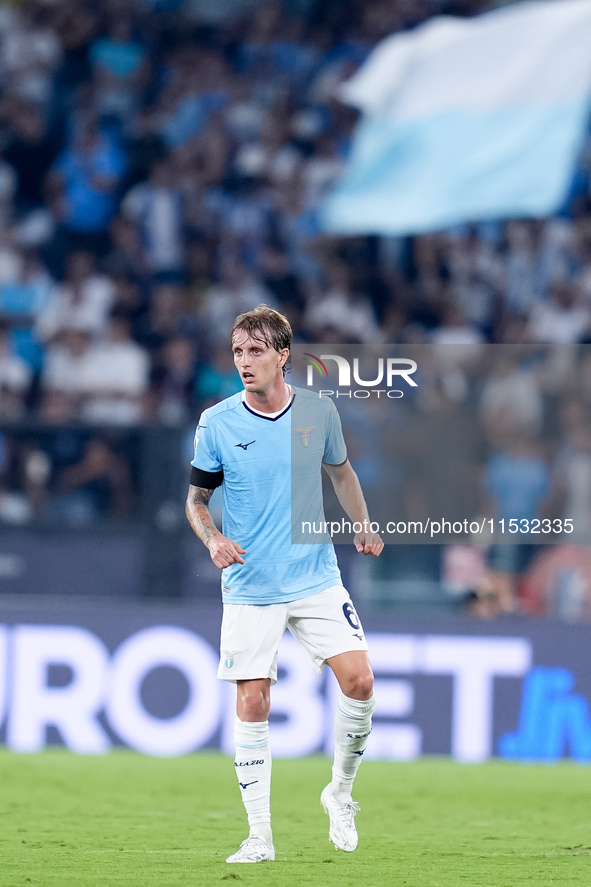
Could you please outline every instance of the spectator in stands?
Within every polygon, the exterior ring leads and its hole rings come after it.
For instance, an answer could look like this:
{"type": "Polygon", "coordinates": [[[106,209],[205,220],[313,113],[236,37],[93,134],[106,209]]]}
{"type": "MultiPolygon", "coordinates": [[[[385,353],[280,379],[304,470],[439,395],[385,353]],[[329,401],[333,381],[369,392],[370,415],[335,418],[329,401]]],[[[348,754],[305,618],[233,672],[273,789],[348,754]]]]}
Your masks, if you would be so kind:
{"type": "Polygon", "coordinates": [[[40,371],[43,359],[43,348],[36,332],[36,323],[48,304],[53,282],[41,264],[35,250],[21,250],[17,255],[17,265],[12,275],[0,283],[0,311],[10,329],[12,348],[36,372],[40,371]]]}
{"type": "Polygon", "coordinates": [[[120,273],[112,277],[114,290],[111,314],[128,319],[131,328],[134,339],[136,326],[146,310],[146,299],[145,292],[132,277],[120,273]]]}
{"type": "Polygon", "coordinates": [[[578,342],[583,338],[591,320],[590,306],[583,303],[575,286],[567,281],[555,281],[551,286],[549,299],[542,302],[538,301],[532,308],[527,332],[531,342],[553,343],[560,344],[572,344],[578,342]]]}
{"type": "Polygon", "coordinates": [[[574,543],[591,544],[591,426],[587,423],[581,423],[567,430],[554,464],[553,483],[554,513],[562,518],[572,520],[573,532],[568,534],[568,541],[574,543]]]}
{"type": "Polygon", "coordinates": [[[300,152],[291,144],[288,128],[288,121],[269,115],[263,124],[256,138],[240,147],[234,159],[233,168],[234,174],[242,179],[264,182],[273,185],[280,185],[292,178],[301,160],[300,152]]]}
{"type": "Polygon", "coordinates": [[[133,424],[139,421],[142,415],[142,399],[148,385],[148,358],[144,350],[130,338],[130,327],[126,318],[114,317],[110,320],[106,337],[97,343],[92,343],[87,331],[73,328],[64,331],[59,343],[49,347],[43,377],[43,385],[46,390],[63,392],[71,398],[80,417],[97,424],[133,424]]]}
{"type": "Polygon", "coordinates": [[[110,319],[104,338],[90,346],[84,387],[80,392],[84,398],[81,410],[81,417],[91,423],[107,425],[131,425],[139,422],[143,414],[143,398],[147,390],[149,379],[149,360],[147,352],[131,338],[130,324],[126,318],[115,315],[110,319]]]}
{"type": "Polygon", "coordinates": [[[287,252],[292,269],[304,283],[319,285],[323,276],[321,265],[313,251],[313,245],[321,232],[316,211],[306,206],[301,181],[296,176],[281,187],[276,189],[273,198],[276,234],[287,252]]]}
{"type": "Polygon", "coordinates": [[[15,464],[18,460],[19,452],[18,441],[10,436],[0,432],[0,522],[7,524],[18,525],[26,524],[33,515],[33,505],[22,490],[15,489],[15,464]]]}
{"type": "MultiPolygon", "coordinates": [[[[48,500],[54,489],[55,479],[62,469],[78,462],[82,457],[85,446],[90,436],[88,431],[77,425],[74,399],[66,391],[54,389],[44,391],[39,410],[39,417],[42,429],[29,444],[24,446],[23,461],[23,486],[36,515],[44,515],[48,500]]],[[[65,503],[66,521],[76,523],[77,505],[73,502],[71,512],[65,503]],[[74,520],[69,520],[70,514],[74,520]]],[[[63,513],[58,505],[53,515],[57,517],[63,513]]]]}
{"type": "Polygon", "coordinates": [[[305,307],[305,300],[299,280],[291,269],[287,255],[278,244],[271,242],[265,248],[262,254],[259,265],[262,283],[282,312],[289,316],[292,329],[299,330],[302,326],[305,307]]]}
{"type": "Polygon", "coordinates": [[[147,80],[148,69],[147,62],[148,58],[146,49],[133,33],[133,25],[129,9],[122,9],[110,20],[107,35],[94,40],[90,49],[90,58],[97,96],[97,110],[102,117],[113,116],[123,123],[136,112],[139,103],[141,91],[147,80]]]}
{"type": "Polygon", "coordinates": [[[478,231],[474,228],[448,238],[447,265],[450,277],[450,288],[454,299],[463,311],[468,322],[482,333],[483,337],[490,337],[498,301],[504,286],[503,265],[494,250],[493,240],[485,240],[478,236],[478,231]]]}
{"type": "Polygon", "coordinates": [[[136,184],[125,196],[122,203],[123,214],[138,226],[148,266],[152,274],[178,280],[182,279],[185,264],[183,226],[183,198],[176,182],[171,161],[159,160],[151,166],[149,181],[136,184]]]}
{"type": "Polygon", "coordinates": [[[26,398],[32,379],[32,373],[30,365],[12,351],[10,333],[3,321],[0,325],[0,421],[12,421],[23,418],[26,408],[26,398]]]}
{"type": "Polygon", "coordinates": [[[147,286],[151,276],[151,271],[139,228],[137,224],[127,217],[122,215],[114,218],[109,230],[111,242],[111,248],[103,263],[103,267],[107,274],[114,276],[125,276],[139,284],[147,286]]]}
{"type": "Polygon", "coordinates": [[[376,343],[382,340],[374,310],[368,299],[362,294],[353,290],[351,268],[343,262],[335,259],[329,262],[326,268],[327,288],[319,300],[308,306],[305,318],[305,323],[312,336],[319,336],[328,326],[337,329],[348,341],[370,343],[376,343]]]}
{"type": "Polygon", "coordinates": [[[153,289],[148,308],[137,320],[135,327],[137,342],[148,350],[157,361],[162,349],[170,339],[180,336],[195,337],[199,329],[197,317],[188,310],[187,291],[185,287],[176,284],[169,283],[158,285],[153,289]]]}
{"type": "Polygon", "coordinates": [[[223,330],[231,328],[234,319],[237,315],[250,309],[258,304],[274,302],[271,295],[262,285],[237,255],[230,253],[222,258],[222,263],[219,282],[212,285],[206,292],[202,310],[202,320],[214,341],[224,340],[223,330]]]}
{"type": "Polygon", "coordinates": [[[156,131],[168,148],[175,149],[185,146],[205,132],[210,115],[225,108],[230,97],[226,87],[227,70],[225,57],[220,53],[214,51],[198,50],[196,46],[185,45],[177,50],[168,61],[169,75],[158,98],[156,121],[156,131]]]}
{"type": "Polygon", "coordinates": [[[54,137],[50,134],[46,120],[40,109],[30,102],[20,102],[15,105],[10,117],[9,141],[4,152],[4,158],[12,167],[16,176],[15,207],[18,216],[21,217],[33,211],[45,208],[46,194],[46,177],[56,157],[57,149],[54,137]]]}
{"type": "Polygon", "coordinates": [[[116,211],[118,191],[126,165],[125,155],[112,137],[101,131],[95,118],[89,117],[75,124],[73,135],[58,158],[50,175],[50,184],[53,195],[52,200],[54,211],[67,237],[67,244],[70,249],[88,249],[103,257],[109,248],[107,229],[116,211]]]}
{"type": "Polygon", "coordinates": [[[497,441],[519,432],[534,436],[540,432],[542,427],[544,404],[534,367],[526,364],[521,365],[517,356],[510,348],[495,351],[491,373],[487,377],[481,390],[478,407],[488,441],[497,441]]]}
{"type": "MultiPolygon", "coordinates": [[[[504,445],[487,459],[483,479],[483,489],[486,501],[482,512],[497,520],[504,520],[508,530],[510,520],[531,522],[536,518],[543,518],[543,507],[547,502],[551,489],[549,468],[533,439],[519,433],[508,436],[504,445]]],[[[490,582],[496,596],[500,612],[513,612],[517,606],[517,580],[535,553],[535,548],[531,540],[539,538],[525,533],[521,541],[514,544],[499,544],[492,546],[489,556],[490,582]]]]}
{"type": "MultiPolygon", "coordinates": [[[[91,520],[112,516],[121,518],[129,515],[134,506],[134,498],[128,463],[107,440],[99,436],[94,436],[86,444],[82,458],[79,462],[63,469],[55,481],[56,496],[68,498],[70,505],[75,497],[79,503],[78,522],[85,511],[84,522],[91,520]]],[[[54,508],[57,504],[57,499],[52,502],[54,508]]]]}
{"type": "Polygon", "coordinates": [[[31,449],[28,456],[27,479],[29,497],[35,504],[38,514],[55,525],[85,526],[109,517],[126,517],[131,513],[135,501],[128,460],[108,438],[87,428],[74,427],[70,424],[72,417],[70,402],[64,393],[54,391],[45,394],[40,413],[47,427],[39,435],[36,447],[31,449]]]}
{"type": "Polygon", "coordinates": [[[225,118],[230,136],[239,143],[247,143],[253,141],[257,138],[265,119],[265,106],[261,99],[252,89],[249,79],[244,76],[235,76],[229,85],[230,95],[230,104],[226,111],[225,118]]]}
{"type": "Polygon", "coordinates": [[[41,109],[45,109],[49,106],[52,96],[53,77],[61,61],[62,51],[60,42],[53,30],[46,22],[47,12],[43,4],[32,3],[19,6],[12,27],[8,28],[0,45],[0,67],[3,77],[4,93],[31,101],[41,109]]]}
{"type": "Polygon", "coordinates": [[[216,247],[214,242],[203,237],[197,237],[190,241],[186,249],[187,272],[189,287],[189,309],[197,314],[201,312],[206,296],[214,277],[214,262],[216,247]]]}
{"type": "Polygon", "coordinates": [[[302,174],[302,183],[305,190],[305,201],[307,206],[315,210],[319,209],[322,203],[334,186],[338,178],[343,172],[345,164],[343,157],[340,155],[334,134],[322,132],[315,141],[312,152],[305,162],[302,174]]]}
{"type": "Polygon", "coordinates": [[[14,170],[11,165],[3,160],[0,154],[0,235],[3,239],[6,237],[9,226],[12,221],[14,212],[14,196],[16,188],[16,175],[14,170]]]}
{"type": "Polygon", "coordinates": [[[78,328],[74,325],[69,327],[65,325],[60,331],[60,335],[47,347],[42,376],[42,388],[49,392],[57,391],[68,396],[75,411],[74,415],[79,416],[83,401],[83,394],[89,387],[88,379],[92,377],[92,360],[91,339],[88,329],[78,328]]]}
{"type": "Polygon", "coordinates": [[[197,365],[195,341],[190,338],[179,336],[169,340],[164,346],[152,376],[152,388],[154,399],[152,410],[153,416],[166,424],[179,425],[188,421],[192,417],[195,407],[195,385],[197,365]]]}
{"type": "Polygon", "coordinates": [[[54,28],[60,39],[63,50],[63,63],[59,71],[57,88],[61,93],[61,98],[66,104],[80,84],[89,80],[91,76],[89,53],[90,44],[98,32],[101,15],[101,8],[90,0],[61,0],[52,8],[54,28]]]}
{"type": "Polygon", "coordinates": [[[41,339],[47,343],[58,337],[63,330],[73,328],[86,331],[91,336],[99,337],[104,331],[114,296],[114,285],[108,277],[97,273],[94,258],[91,252],[83,250],[74,252],[68,256],[65,281],[53,290],[44,309],[39,315],[36,330],[41,339]]]}
{"type": "Polygon", "coordinates": [[[541,256],[539,230],[533,223],[513,219],[506,224],[507,253],[506,266],[506,285],[505,304],[509,311],[517,313],[527,313],[535,301],[546,297],[549,282],[546,268],[541,256]]]}
{"type": "Polygon", "coordinates": [[[441,303],[438,326],[432,332],[430,338],[435,345],[445,345],[479,346],[484,340],[482,333],[475,324],[469,322],[463,309],[454,299],[449,297],[441,303]]]}

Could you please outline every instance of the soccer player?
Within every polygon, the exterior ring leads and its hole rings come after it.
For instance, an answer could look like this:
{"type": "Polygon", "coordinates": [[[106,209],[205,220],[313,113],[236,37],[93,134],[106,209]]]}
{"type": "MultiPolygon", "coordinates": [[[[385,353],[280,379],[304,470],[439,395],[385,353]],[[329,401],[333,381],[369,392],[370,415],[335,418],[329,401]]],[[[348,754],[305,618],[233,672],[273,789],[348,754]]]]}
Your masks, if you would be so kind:
{"type": "Polygon", "coordinates": [[[332,542],[291,544],[292,440],[294,436],[299,485],[312,478],[317,491],[314,499],[322,510],[320,479],[323,466],[348,517],[368,529],[353,538],[358,552],[378,557],[384,547],[380,536],[370,532],[367,508],[358,479],[348,460],[338,414],[333,402],[307,390],[288,386],[284,379],[292,333],[286,317],[263,305],[237,318],[231,332],[232,354],[245,390],[204,411],[197,428],[186,514],[196,535],[206,544],[214,564],[222,570],[223,613],[218,677],[237,684],[236,754],[235,767],[250,828],[249,836],[226,862],[251,863],[275,860],[270,811],[271,755],[269,745],[270,688],[277,680],[278,645],[286,628],[302,643],[318,673],[326,663],[333,671],[341,689],[335,721],[335,749],[331,781],[321,793],[321,802],[330,819],[329,838],[340,850],[354,851],[358,841],[354,818],[359,806],[351,798],[352,785],[367,742],[374,708],[373,677],[363,630],[341,578],[332,542]],[[223,492],[223,533],[214,525],[208,505],[215,488],[221,485],[223,492]],[[303,416],[313,416],[314,424],[293,428],[292,412],[304,407],[303,416]]]}

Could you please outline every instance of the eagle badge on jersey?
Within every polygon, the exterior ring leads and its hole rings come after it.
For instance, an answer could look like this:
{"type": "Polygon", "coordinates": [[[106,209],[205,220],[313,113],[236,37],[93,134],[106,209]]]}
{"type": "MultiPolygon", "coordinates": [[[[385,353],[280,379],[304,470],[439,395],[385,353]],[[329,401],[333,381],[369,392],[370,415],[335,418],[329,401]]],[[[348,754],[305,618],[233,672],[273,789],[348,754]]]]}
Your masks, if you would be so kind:
{"type": "Polygon", "coordinates": [[[303,447],[308,448],[311,443],[311,432],[317,426],[311,426],[307,428],[293,428],[294,431],[300,434],[300,441],[303,447]]]}

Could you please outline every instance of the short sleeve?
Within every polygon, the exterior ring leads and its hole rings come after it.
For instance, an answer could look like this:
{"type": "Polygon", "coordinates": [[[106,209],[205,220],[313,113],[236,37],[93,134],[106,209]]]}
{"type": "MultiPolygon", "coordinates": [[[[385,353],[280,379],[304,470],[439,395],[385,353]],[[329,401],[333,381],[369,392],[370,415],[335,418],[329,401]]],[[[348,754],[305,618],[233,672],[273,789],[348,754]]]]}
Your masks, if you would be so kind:
{"type": "Polygon", "coordinates": [[[211,426],[211,420],[202,414],[195,433],[194,444],[194,457],[191,463],[193,469],[190,482],[208,489],[213,489],[222,482],[223,472],[221,457],[216,448],[214,430],[211,426]]]}
{"type": "Polygon", "coordinates": [[[323,458],[323,462],[330,465],[340,465],[347,461],[347,450],[343,435],[340,417],[334,403],[330,400],[330,407],[327,425],[327,431],[323,458]]]}

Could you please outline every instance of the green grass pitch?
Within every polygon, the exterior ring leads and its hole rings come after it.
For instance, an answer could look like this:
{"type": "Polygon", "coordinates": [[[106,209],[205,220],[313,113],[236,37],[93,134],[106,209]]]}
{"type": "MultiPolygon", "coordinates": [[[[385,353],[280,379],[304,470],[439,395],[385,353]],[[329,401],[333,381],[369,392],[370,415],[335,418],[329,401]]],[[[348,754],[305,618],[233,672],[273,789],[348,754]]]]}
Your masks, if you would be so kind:
{"type": "Polygon", "coordinates": [[[0,887],[70,887],[119,887],[172,887],[177,884],[204,887],[234,883],[272,887],[459,887],[536,887],[591,884],[591,768],[567,764],[539,767],[498,762],[469,766],[442,759],[426,759],[406,764],[363,762],[354,792],[362,808],[357,818],[360,841],[356,853],[339,853],[328,841],[328,821],[319,803],[320,791],[328,780],[330,764],[324,757],[275,762],[273,777],[274,830],[277,862],[229,867],[224,861],[247,834],[232,761],[214,753],[174,759],[152,759],[122,751],[103,757],[80,757],[58,750],[30,756],[0,752],[0,887]]]}

